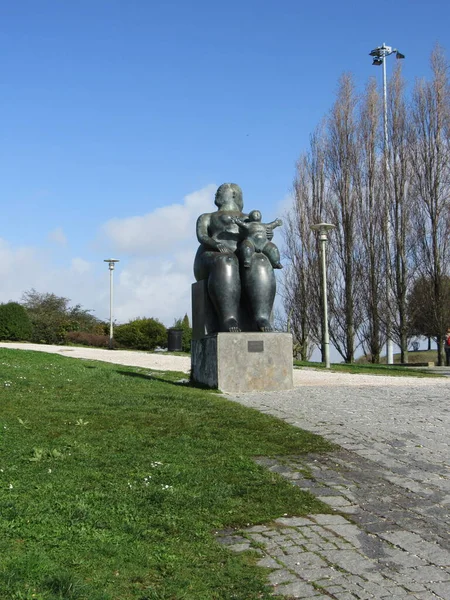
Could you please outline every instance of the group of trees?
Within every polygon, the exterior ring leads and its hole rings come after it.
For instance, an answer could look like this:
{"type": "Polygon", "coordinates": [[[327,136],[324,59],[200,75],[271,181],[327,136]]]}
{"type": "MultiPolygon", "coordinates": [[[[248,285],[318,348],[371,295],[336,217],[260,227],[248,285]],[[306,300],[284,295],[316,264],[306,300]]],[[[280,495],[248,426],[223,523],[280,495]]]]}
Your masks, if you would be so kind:
{"type": "MultiPolygon", "coordinates": [[[[54,344],[72,343],[100,347],[109,347],[109,325],[95,317],[90,310],[84,309],[79,305],[71,306],[68,298],[58,296],[52,293],[40,293],[33,289],[24,293],[20,303],[10,302],[0,305],[0,340],[19,341],[29,341],[37,343],[54,344]]],[[[157,347],[166,347],[168,336],[166,327],[156,318],[138,318],[114,327],[114,346],[142,350],[153,350],[157,347]]],[[[174,327],[183,330],[182,350],[190,352],[191,330],[188,317],[186,314],[183,319],[175,319],[174,327]]]]}
{"type": "Polygon", "coordinates": [[[311,136],[309,149],[299,157],[294,184],[294,206],[287,216],[284,229],[286,266],[282,293],[285,310],[301,356],[307,360],[315,345],[321,346],[322,324],[322,301],[319,280],[319,244],[316,233],[310,230],[311,223],[329,222],[337,227],[329,235],[327,259],[328,273],[329,327],[331,342],[346,362],[353,362],[358,347],[375,362],[379,362],[382,348],[388,336],[400,346],[402,362],[407,362],[408,343],[413,336],[423,335],[435,338],[439,348],[439,365],[443,358],[443,336],[450,323],[450,93],[447,62],[441,48],[437,47],[431,54],[432,79],[417,81],[411,95],[407,97],[399,64],[388,85],[388,146],[384,149],[383,104],[375,80],[371,78],[363,94],[357,95],[351,75],[345,74],[340,79],[336,99],[329,114],[311,136]]]}
{"type": "Polygon", "coordinates": [[[80,332],[104,334],[104,324],[94,317],[88,310],[82,309],[80,305],[69,307],[69,299],[49,293],[40,293],[33,289],[24,293],[21,303],[11,302],[0,304],[0,340],[19,341],[30,341],[36,343],[59,344],[67,341],[67,336],[73,332],[80,332]]]}

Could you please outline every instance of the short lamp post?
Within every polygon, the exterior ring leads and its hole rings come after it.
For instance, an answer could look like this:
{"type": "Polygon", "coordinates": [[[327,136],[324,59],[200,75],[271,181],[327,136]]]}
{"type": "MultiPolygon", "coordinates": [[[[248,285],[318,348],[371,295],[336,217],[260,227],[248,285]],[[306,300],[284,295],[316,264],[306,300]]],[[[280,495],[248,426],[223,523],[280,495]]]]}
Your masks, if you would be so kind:
{"type": "Polygon", "coordinates": [[[330,349],[328,323],[328,311],[327,288],[326,257],[327,232],[335,228],[335,224],[323,223],[311,225],[311,230],[316,231],[319,233],[321,263],[321,281],[323,305],[323,353],[325,361],[325,367],[329,369],[330,367],[330,349]]]}
{"type": "Polygon", "coordinates": [[[110,258],[108,259],[104,259],[104,263],[105,262],[109,263],[110,281],[110,316],[109,339],[109,348],[113,350],[113,274],[115,266],[115,263],[119,262],[119,260],[110,258]]]}

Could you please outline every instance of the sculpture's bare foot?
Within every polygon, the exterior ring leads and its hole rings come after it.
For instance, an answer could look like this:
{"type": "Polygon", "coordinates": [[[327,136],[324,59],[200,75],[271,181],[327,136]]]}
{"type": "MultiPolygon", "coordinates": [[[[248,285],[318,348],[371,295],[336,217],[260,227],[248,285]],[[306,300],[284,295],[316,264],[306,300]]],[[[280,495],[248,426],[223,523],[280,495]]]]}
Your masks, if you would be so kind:
{"type": "Polygon", "coordinates": [[[224,331],[226,331],[234,333],[240,332],[241,330],[236,319],[234,318],[230,318],[224,322],[224,331]]]}
{"type": "Polygon", "coordinates": [[[249,268],[250,266],[250,261],[245,261],[244,260],[243,265],[245,268],[249,268]]]}
{"type": "Polygon", "coordinates": [[[273,331],[273,329],[268,319],[262,318],[258,319],[257,319],[256,323],[259,330],[263,332],[269,332],[273,331]]]}
{"type": "Polygon", "coordinates": [[[283,267],[283,265],[279,262],[275,263],[274,262],[273,268],[280,269],[284,268],[283,267]]]}

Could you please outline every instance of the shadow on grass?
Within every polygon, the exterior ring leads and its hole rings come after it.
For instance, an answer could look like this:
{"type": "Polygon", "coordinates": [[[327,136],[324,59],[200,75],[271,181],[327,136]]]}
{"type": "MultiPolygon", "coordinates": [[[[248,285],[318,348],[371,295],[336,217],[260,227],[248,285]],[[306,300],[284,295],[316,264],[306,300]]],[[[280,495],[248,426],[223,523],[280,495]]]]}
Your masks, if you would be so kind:
{"type": "Polygon", "coordinates": [[[139,378],[146,380],[154,380],[170,384],[179,387],[207,390],[213,392],[219,392],[219,390],[207,387],[207,386],[190,380],[188,374],[180,373],[183,377],[177,380],[172,378],[178,376],[178,374],[169,375],[165,374],[158,375],[153,373],[151,374],[138,373],[129,371],[116,370],[119,374],[130,377],[139,378]]]}

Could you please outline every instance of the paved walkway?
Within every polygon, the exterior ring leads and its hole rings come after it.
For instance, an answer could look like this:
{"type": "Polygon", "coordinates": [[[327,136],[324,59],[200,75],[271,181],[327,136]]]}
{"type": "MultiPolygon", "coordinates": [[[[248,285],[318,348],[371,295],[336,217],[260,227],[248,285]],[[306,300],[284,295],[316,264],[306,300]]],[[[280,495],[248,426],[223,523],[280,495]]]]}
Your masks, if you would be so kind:
{"type": "MultiPolygon", "coordinates": [[[[240,532],[228,531],[219,533],[219,539],[237,552],[253,547],[261,554],[260,565],[268,568],[268,579],[273,586],[274,594],[291,598],[348,600],[385,599],[450,600],[450,379],[422,379],[345,375],[324,371],[300,370],[295,372],[296,388],[292,391],[241,394],[227,397],[242,404],[276,416],[294,425],[317,433],[338,444],[337,451],[323,455],[258,460],[261,464],[285,477],[304,490],[308,490],[330,506],[332,514],[313,515],[303,518],[286,516],[270,524],[253,527],[240,532]]],[[[72,356],[158,369],[189,371],[189,365],[173,359],[190,360],[179,357],[159,356],[132,352],[39,346],[36,350],[57,352],[72,356]]]]}
{"type": "Polygon", "coordinates": [[[409,378],[404,384],[358,385],[318,385],[297,387],[293,392],[245,394],[233,398],[237,402],[274,415],[292,424],[317,433],[338,444],[341,448],[330,454],[276,460],[260,459],[261,463],[290,480],[304,490],[308,490],[331,507],[334,515],[312,515],[306,518],[285,517],[269,525],[250,528],[237,536],[225,531],[221,538],[237,552],[256,544],[262,555],[260,564],[271,569],[269,578],[276,594],[305,599],[333,598],[338,600],[411,598],[425,600],[450,599],[450,380],[416,380],[409,378]]]}

